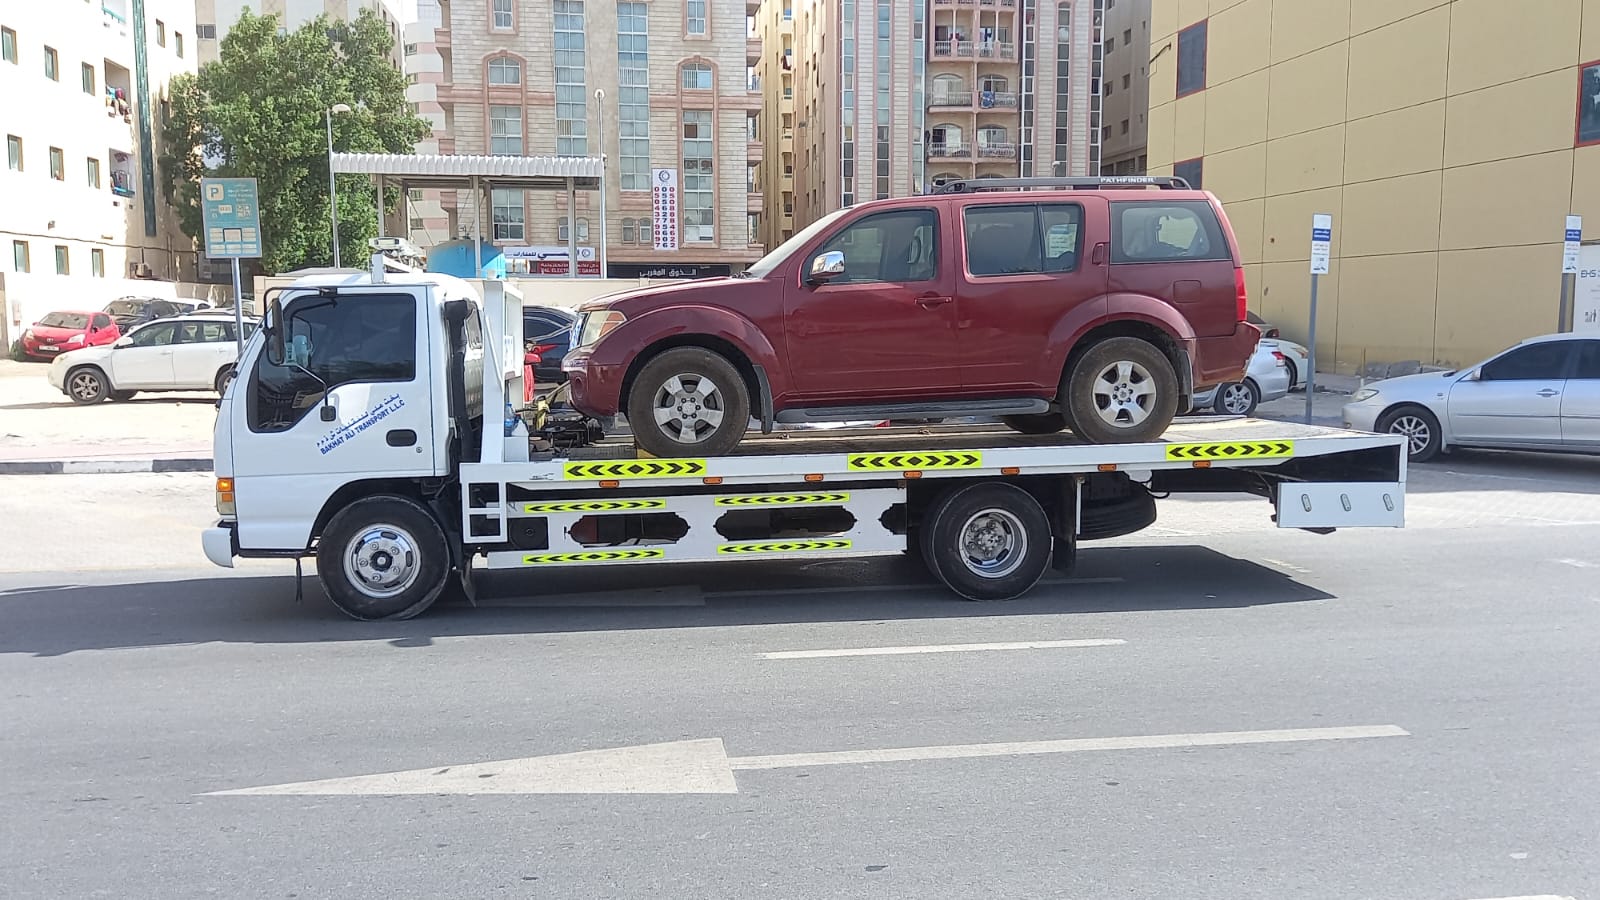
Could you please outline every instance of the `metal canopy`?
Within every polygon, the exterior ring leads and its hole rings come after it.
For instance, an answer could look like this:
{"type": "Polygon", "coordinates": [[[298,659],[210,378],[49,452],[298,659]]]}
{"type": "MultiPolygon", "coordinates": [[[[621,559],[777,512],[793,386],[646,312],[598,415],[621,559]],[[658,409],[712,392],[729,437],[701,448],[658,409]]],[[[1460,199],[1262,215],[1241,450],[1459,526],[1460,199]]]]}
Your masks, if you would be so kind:
{"type": "Polygon", "coordinates": [[[533,190],[565,190],[569,184],[579,190],[598,190],[603,178],[604,160],[596,157],[382,154],[360,153],[334,153],[331,166],[336,174],[363,174],[401,181],[409,186],[442,189],[469,189],[474,178],[501,188],[533,190]]]}

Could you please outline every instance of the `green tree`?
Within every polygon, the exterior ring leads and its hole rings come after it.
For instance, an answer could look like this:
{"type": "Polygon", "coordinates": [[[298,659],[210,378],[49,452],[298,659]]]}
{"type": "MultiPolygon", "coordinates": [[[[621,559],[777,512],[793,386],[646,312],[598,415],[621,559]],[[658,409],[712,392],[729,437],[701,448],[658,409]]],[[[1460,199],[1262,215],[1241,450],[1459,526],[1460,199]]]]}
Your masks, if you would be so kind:
{"type": "MultiPolygon", "coordinates": [[[[255,16],[247,9],[221,43],[219,59],[171,82],[171,114],[163,129],[160,168],[163,193],[178,209],[183,230],[192,237],[200,237],[199,178],[204,177],[255,177],[259,183],[266,272],[332,264],[325,111],[340,103],[352,106],[352,112],[332,115],[335,151],[407,153],[431,131],[428,123],[412,114],[405,99],[405,79],[389,59],[395,42],[387,27],[368,9],[351,23],[319,18],[290,33],[280,33],[276,16],[255,16]]],[[[366,259],[368,239],[378,234],[372,182],[364,176],[346,174],[338,179],[338,211],[341,253],[346,262],[366,259]]],[[[397,190],[385,199],[388,209],[400,200],[397,190]]]]}

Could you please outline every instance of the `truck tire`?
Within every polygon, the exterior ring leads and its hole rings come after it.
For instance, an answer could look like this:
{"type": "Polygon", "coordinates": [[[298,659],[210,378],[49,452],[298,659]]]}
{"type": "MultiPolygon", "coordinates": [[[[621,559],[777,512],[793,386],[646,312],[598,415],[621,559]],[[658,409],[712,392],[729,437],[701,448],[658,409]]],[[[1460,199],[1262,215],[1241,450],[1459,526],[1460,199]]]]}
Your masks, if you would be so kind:
{"type": "Polygon", "coordinates": [[[408,619],[426,610],[443,591],[451,566],[449,544],[443,529],[426,509],[412,499],[394,495],[376,495],[355,501],[334,516],[322,533],[317,552],[318,574],[331,601],[341,611],[358,620],[408,619]]]}
{"type": "Polygon", "coordinates": [[[1001,416],[1001,421],[1010,429],[1019,433],[1029,435],[1037,435],[1058,433],[1068,427],[1066,416],[1059,412],[1001,416]]]}
{"type": "Polygon", "coordinates": [[[728,453],[743,439],[749,423],[751,403],[743,377],[735,366],[720,354],[700,347],[678,347],[662,352],[647,362],[634,379],[627,400],[628,421],[637,447],[655,457],[716,456],[728,453]]]}
{"type": "Polygon", "coordinates": [[[1107,444],[1153,441],[1162,435],[1176,416],[1179,404],[1179,383],[1170,361],[1161,350],[1147,341],[1130,337],[1113,337],[1092,345],[1077,358],[1066,377],[1061,400],[1078,436],[1090,443],[1107,444]]]}
{"type": "Polygon", "coordinates": [[[1012,600],[1030,590],[1049,568],[1054,538],[1049,520],[1036,498],[1019,488],[999,482],[981,482],[953,489],[936,500],[924,516],[919,531],[923,559],[931,572],[950,589],[968,601],[1012,600]]]}

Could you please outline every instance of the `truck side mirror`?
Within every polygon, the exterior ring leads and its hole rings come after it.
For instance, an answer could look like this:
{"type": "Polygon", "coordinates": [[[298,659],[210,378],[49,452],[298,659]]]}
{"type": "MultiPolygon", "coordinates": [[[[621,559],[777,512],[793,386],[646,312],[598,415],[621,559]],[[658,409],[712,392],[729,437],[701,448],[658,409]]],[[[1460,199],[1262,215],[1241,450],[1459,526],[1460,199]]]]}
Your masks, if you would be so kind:
{"type": "Polygon", "coordinates": [[[287,327],[283,319],[281,305],[277,298],[273,297],[268,303],[264,324],[266,345],[265,350],[268,362],[275,366],[283,366],[287,364],[288,351],[287,342],[287,327]]]}
{"type": "Polygon", "coordinates": [[[818,285],[825,284],[844,275],[846,270],[844,254],[840,251],[827,251],[813,259],[808,278],[809,283],[818,285]]]}

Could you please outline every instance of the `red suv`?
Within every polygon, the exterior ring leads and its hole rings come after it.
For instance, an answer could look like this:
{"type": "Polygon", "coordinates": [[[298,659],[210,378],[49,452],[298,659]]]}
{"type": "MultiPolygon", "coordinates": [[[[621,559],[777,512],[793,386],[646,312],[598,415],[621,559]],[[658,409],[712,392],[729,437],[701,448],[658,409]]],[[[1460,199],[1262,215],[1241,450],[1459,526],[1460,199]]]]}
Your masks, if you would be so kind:
{"type": "Polygon", "coordinates": [[[1016,431],[1037,435],[1067,429],[1095,444],[1157,439],[1198,390],[1241,378],[1261,333],[1246,321],[1246,291],[1234,236],[1217,198],[1176,178],[1129,177],[1087,179],[986,179],[948,183],[930,195],[863,203],[820,218],[737,277],[694,281],[614,294],[583,305],[565,365],[576,409],[593,417],[626,414],[638,448],[654,456],[718,455],[734,448],[755,419],[766,433],[777,423],[995,415],[1016,431]]]}

